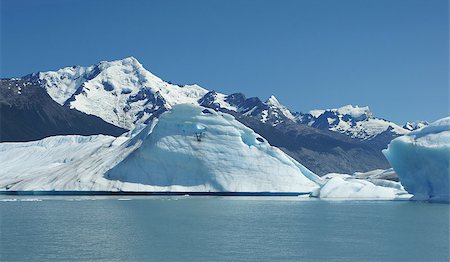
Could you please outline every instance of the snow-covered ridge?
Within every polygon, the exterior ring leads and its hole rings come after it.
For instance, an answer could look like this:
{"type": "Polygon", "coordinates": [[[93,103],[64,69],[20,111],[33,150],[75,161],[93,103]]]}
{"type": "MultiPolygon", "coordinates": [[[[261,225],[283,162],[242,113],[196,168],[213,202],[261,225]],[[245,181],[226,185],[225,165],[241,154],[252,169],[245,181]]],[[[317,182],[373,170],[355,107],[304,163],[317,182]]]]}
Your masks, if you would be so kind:
{"type": "Polygon", "coordinates": [[[346,105],[339,108],[325,109],[317,109],[309,111],[309,114],[313,116],[314,117],[318,117],[324,113],[328,111],[328,112],[332,112],[338,115],[347,115],[353,118],[365,118],[372,117],[373,115],[368,106],[360,107],[357,104],[356,106],[350,105],[346,105]]]}
{"type": "Polygon", "coordinates": [[[234,111],[250,117],[256,118],[262,122],[270,124],[274,126],[286,121],[295,121],[295,118],[286,106],[282,105],[275,96],[271,96],[266,102],[263,102],[257,97],[246,98],[243,94],[239,93],[228,95],[221,94],[214,91],[210,91],[198,101],[201,106],[212,108],[218,111],[234,111]]]}
{"type": "Polygon", "coordinates": [[[353,138],[364,140],[369,140],[386,132],[390,133],[391,136],[397,136],[406,134],[410,131],[401,127],[394,123],[384,119],[374,117],[372,113],[367,106],[365,107],[348,105],[335,109],[317,110],[313,110],[306,114],[297,114],[297,120],[299,123],[306,124],[316,128],[325,129],[345,134],[353,138]]]}
{"type": "Polygon", "coordinates": [[[278,110],[286,117],[292,121],[295,121],[295,117],[293,115],[286,106],[282,105],[275,96],[272,95],[265,103],[271,108],[272,108],[273,111],[278,110]]]}
{"type": "Polygon", "coordinates": [[[228,95],[213,91],[209,91],[197,85],[175,85],[167,82],[154,75],[143,67],[134,57],[110,62],[103,61],[91,66],[81,66],[67,67],[56,71],[42,72],[37,74],[38,81],[54,100],[60,104],[71,107],[83,112],[101,117],[105,121],[130,130],[143,123],[147,124],[153,119],[177,104],[188,103],[199,105],[225,111],[231,111],[255,118],[264,123],[276,126],[284,122],[295,122],[309,125],[316,128],[325,129],[345,134],[353,138],[364,140],[370,140],[382,134],[390,139],[397,136],[405,134],[414,128],[411,124],[404,128],[384,119],[374,117],[368,107],[362,107],[347,105],[339,108],[322,110],[313,110],[306,114],[300,113],[293,113],[273,96],[263,102],[257,97],[246,98],[243,94],[239,93],[228,95]]]}
{"type": "Polygon", "coordinates": [[[194,104],[208,91],[197,85],[190,85],[180,86],[171,84],[162,80],[148,71],[133,57],[110,62],[103,61],[93,66],[85,67],[67,67],[54,72],[42,72],[37,75],[42,85],[53,99],[62,105],[66,105],[86,113],[96,115],[108,122],[127,129],[133,129],[137,124],[146,123],[168,109],[173,105],[183,103],[190,103],[194,104]]]}
{"type": "Polygon", "coordinates": [[[150,125],[146,126],[140,125],[136,131],[117,138],[99,135],[86,137],[78,136],[56,136],[33,142],[0,144],[0,161],[2,165],[0,172],[0,188],[4,190],[68,190],[99,191],[142,191],[223,192],[310,192],[318,188],[321,179],[277,148],[273,147],[263,138],[237,121],[230,115],[190,104],[174,105],[172,110],[163,114],[150,125]]]}
{"type": "Polygon", "coordinates": [[[367,106],[363,107],[348,105],[335,109],[338,114],[343,115],[349,115],[353,117],[354,118],[359,118],[362,116],[366,117],[370,117],[373,115],[372,114],[367,106]]]}
{"type": "Polygon", "coordinates": [[[197,85],[174,85],[159,78],[147,70],[133,57],[123,59],[110,62],[104,61],[92,66],[84,67],[80,66],[68,67],[55,71],[41,72],[37,74],[38,81],[53,99],[61,105],[69,106],[83,112],[98,116],[108,122],[124,128],[131,129],[142,123],[148,123],[153,119],[177,104],[188,103],[212,107],[216,109],[226,109],[259,118],[262,122],[269,122],[274,125],[281,123],[287,119],[294,120],[293,114],[273,96],[264,103],[256,98],[246,98],[238,94],[227,95],[213,91],[209,91],[197,85]]]}
{"type": "Polygon", "coordinates": [[[413,122],[408,122],[403,125],[403,128],[407,130],[412,131],[422,128],[429,125],[430,124],[426,121],[411,121],[413,122]]]}

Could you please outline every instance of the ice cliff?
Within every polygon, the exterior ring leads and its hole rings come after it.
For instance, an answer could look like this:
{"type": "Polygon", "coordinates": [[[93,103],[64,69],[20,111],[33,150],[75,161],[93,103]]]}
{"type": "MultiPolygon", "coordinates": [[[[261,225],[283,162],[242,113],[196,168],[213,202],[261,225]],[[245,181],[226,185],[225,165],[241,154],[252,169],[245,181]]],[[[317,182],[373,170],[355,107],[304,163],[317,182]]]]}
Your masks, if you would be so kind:
{"type": "Polygon", "coordinates": [[[407,135],[394,139],[383,152],[390,163],[398,175],[402,184],[408,192],[414,195],[414,198],[419,199],[444,200],[450,200],[449,187],[450,169],[449,171],[450,155],[450,117],[446,117],[435,122],[427,126],[412,132],[407,135]]]}

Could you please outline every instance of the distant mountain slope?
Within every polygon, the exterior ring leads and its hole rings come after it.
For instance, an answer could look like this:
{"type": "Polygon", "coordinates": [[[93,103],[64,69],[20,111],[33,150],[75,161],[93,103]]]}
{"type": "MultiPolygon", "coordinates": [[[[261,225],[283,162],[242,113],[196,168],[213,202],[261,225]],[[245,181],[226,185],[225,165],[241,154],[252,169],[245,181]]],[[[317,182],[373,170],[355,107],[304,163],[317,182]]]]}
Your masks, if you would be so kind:
{"type": "Polygon", "coordinates": [[[0,80],[0,142],[13,141],[28,141],[41,139],[49,136],[58,135],[75,134],[84,135],[101,134],[118,136],[126,131],[126,130],[105,122],[101,118],[64,107],[53,101],[49,95],[38,85],[23,79],[12,79],[10,80],[0,80]]]}
{"type": "Polygon", "coordinates": [[[364,142],[331,131],[318,129],[305,125],[300,125],[293,122],[286,122],[276,126],[273,126],[262,123],[256,119],[238,114],[234,114],[238,120],[268,140],[272,145],[276,146],[314,172],[319,175],[323,175],[330,172],[351,173],[356,171],[365,172],[379,168],[386,169],[390,167],[381,151],[364,142]]]}
{"type": "Polygon", "coordinates": [[[274,126],[284,122],[292,122],[296,119],[285,106],[281,105],[277,99],[272,95],[266,102],[263,102],[257,97],[246,98],[244,94],[240,93],[236,93],[229,95],[220,94],[214,91],[210,91],[201,98],[198,102],[200,105],[214,109],[218,111],[231,111],[254,118],[260,121],[260,122],[274,126]]]}
{"type": "Polygon", "coordinates": [[[368,107],[362,107],[348,105],[335,109],[317,110],[313,110],[308,113],[296,113],[297,123],[305,124],[315,128],[332,131],[344,134],[352,138],[367,142],[367,143],[380,150],[386,148],[387,144],[393,139],[399,136],[409,133],[410,131],[390,121],[380,118],[374,116],[368,107]]]}
{"type": "Polygon", "coordinates": [[[348,135],[348,136],[362,140],[369,140],[374,138],[378,135],[388,130],[395,136],[403,135],[410,132],[390,121],[380,118],[374,116],[368,107],[362,107],[347,105],[337,109],[317,110],[313,110],[306,114],[299,114],[297,117],[299,123],[306,124],[313,127],[321,129],[326,129],[348,135]]]}

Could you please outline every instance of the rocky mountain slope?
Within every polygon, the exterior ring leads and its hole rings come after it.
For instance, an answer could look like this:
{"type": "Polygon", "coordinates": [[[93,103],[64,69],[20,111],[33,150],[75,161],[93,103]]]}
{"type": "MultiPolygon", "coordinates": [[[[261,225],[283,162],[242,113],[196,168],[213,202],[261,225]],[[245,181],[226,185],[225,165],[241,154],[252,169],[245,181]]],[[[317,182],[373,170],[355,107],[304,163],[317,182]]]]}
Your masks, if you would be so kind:
{"type": "Polygon", "coordinates": [[[41,139],[45,137],[56,135],[64,135],[75,134],[84,135],[101,134],[117,136],[125,132],[126,130],[108,123],[97,116],[86,114],[76,110],[61,106],[51,99],[45,90],[33,83],[23,79],[15,79],[11,80],[0,80],[0,142],[11,141],[28,141],[41,139]]]}
{"type": "Polygon", "coordinates": [[[306,114],[300,113],[296,115],[298,123],[305,124],[315,128],[329,130],[347,135],[349,137],[365,141],[373,140],[377,145],[381,143],[383,148],[394,138],[408,133],[410,131],[390,121],[380,118],[374,116],[368,107],[362,107],[347,105],[340,108],[335,109],[317,110],[313,110],[306,114]]]}
{"type": "Polygon", "coordinates": [[[390,167],[380,150],[376,149],[370,144],[327,130],[316,129],[306,125],[300,125],[293,122],[288,122],[275,126],[265,124],[251,117],[235,114],[237,119],[267,139],[272,145],[276,146],[317,174],[322,175],[332,172],[349,173],[355,172],[355,170],[364,172],[380,168],[385,169],[390,167]]]}

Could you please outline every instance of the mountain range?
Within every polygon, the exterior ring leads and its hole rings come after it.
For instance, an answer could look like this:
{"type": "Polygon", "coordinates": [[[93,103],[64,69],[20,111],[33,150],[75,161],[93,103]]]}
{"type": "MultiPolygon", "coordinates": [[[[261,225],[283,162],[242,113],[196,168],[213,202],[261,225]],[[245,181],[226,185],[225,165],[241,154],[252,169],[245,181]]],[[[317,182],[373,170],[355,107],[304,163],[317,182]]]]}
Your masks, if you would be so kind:
{"type": "Polygon", "coordinates": [[[363,172],[379,168],[385,169],[390,166],[380,151],[394,138],[406,134],[415,129],[425,126],[427,122],[409,123],[402,127],[390,121],[373,116],[368,107],[361,107],[348,105],[337,109],[313,110],[307,113],[292,112],[273,95],[264,102],[256,97],[247,98],[242,92],[228,95],[196,85],[177,85],[161,79],[147,70],[133,56],[125,59],[109,62],[103,61],[91,66],[72,66],[53,71],[35,73],[19,78],[3,79],[0,83],[0,121],[1,141],[28,141],[59,134],[103,134],[117,136],[142,124],[147,124],[176,105],[185,103],[198,105],[231,114],[239,121],[264,137],[273,145],[278,147],[316,173],[321,175],[332,172],[352,173],[358,171],[363,172]]]}

